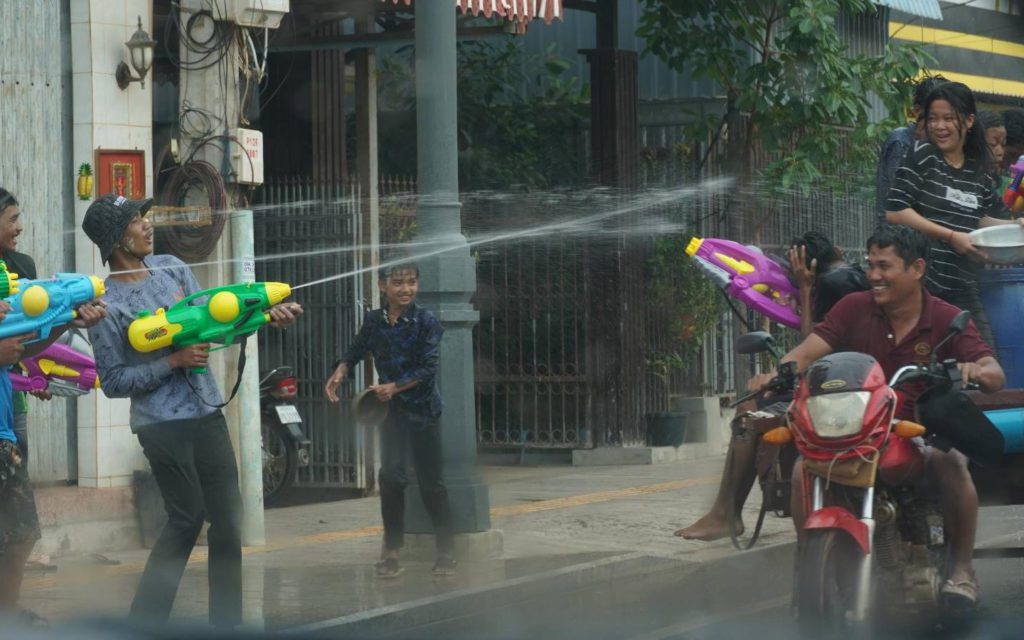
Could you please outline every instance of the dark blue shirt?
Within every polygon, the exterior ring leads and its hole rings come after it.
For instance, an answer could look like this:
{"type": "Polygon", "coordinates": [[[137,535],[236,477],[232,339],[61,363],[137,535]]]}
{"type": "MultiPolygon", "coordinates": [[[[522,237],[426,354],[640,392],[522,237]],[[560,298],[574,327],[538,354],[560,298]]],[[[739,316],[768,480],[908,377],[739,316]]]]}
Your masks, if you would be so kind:
{"type": "Polygon", "coordinates": [[[880,224],[886,222],[886,201],[897,170],[901,165],[914,144],[915,139],[916,125],[912,124],[892,131],[883,143],[880,154],[876,177],[877,182],[876,187],[876,206],[880,224]]]}
{"type": "Polygon", "coordinates": [[[436,378],[443,327],[430,311],[412,303],[406,309],[394,325],[389,324],[386,307],[371,311],[366,314],[361,328],[353,343],[339,361],[347,364],[350,378],[354,376],[354,367],[369,353],[373,354],[375,367],[380,383],[394,383],[400,387],[417,380],[417,385],[397,395],[392,407],[408,418],[419,419],[423,422],[440,417],[442,405],[436,378]]]}

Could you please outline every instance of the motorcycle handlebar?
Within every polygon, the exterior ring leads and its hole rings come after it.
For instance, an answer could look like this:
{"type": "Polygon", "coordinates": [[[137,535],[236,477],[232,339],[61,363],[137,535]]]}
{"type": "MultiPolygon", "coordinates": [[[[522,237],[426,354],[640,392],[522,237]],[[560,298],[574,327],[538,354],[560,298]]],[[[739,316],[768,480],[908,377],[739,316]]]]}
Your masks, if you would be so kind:
{"type": "Polygon", "coordinates": [[[790,392],[794,390],[799,376],[796,370],[796,363],[791,361],[780,364],[778,374],[774,377],[762,388],[752,391],[737,399],[730,404],[730,408],[734,408],[743,403],[761,394],[769,391],[778,393],[783,392],[790,392]]]}

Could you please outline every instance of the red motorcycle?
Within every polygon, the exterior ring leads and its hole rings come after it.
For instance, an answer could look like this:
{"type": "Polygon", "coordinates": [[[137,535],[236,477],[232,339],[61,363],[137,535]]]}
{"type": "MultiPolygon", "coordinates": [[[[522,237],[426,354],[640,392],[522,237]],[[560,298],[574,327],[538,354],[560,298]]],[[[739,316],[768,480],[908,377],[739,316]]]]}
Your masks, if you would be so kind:
{"type": "MultiPolygon", "coordinates": [[[[764,440],[778,445],[793,440],[804,461],[803,498],[807,516],[795,579],[794,601],[802,634],[811,637],[871,637],[876,626],[934,621],[940,610],[940,587],[945,577],[946,552],[942,516],[934,494],[919,489],[925,461],[917,437],[942,450],[955,447],[979,465],[998,465],[1003,455],[1003,435],[960,389],[961,377],[955,361],[938,362],[901,368],[887,381],[879,364],[867,354],[844,352],[832,354],[809,365],[798,385],[794,363],[785,363],[769,386],[777,390],[797,389],[789,411],[789,425],[765,433],[764,440]],[[916,401],[916,422],[896,419],[905,393],[922,391],[916,401]]],[[[965,329],[970,314],[964,312],[955,319],[943,343],[965,329]]],[[[757,348],[743,343],[743,350],[749,353],[757,348]]]]}

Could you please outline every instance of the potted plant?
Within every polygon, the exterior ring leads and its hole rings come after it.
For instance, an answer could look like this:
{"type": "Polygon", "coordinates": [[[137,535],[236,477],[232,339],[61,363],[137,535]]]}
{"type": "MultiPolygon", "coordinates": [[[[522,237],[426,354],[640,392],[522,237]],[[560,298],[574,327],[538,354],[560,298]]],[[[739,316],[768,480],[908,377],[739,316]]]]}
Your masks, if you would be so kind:
{"type": "Polygon", "coordinates": [[[678,447],[685,439],[685,413],[672,411],[672,372],[685,368],[686,362],[680,354],[673,352],[653,354],[645,360],[650,374],[658,378],[663,387],[663,406],[661,411],[646,414],[646,441],[649,446],[671,446],[678,447]]]}
{"type": "Polygon", "coordinates": [[[671,411],[672,400],[680,395],[673,387],[673,374],[688,367],[700,351],[703,340],[708,331],[720,323],[725,306],[715,284],[699,270],[685,251],[691,234],[675,234],[656,237],[648,263],[647,298],[647,311],[661,320],[660,324],[667,335],[658,336],[659,348],[646,358],[649,373],[659,379],[663,387],[663,404],[659,412],[647,414],[648,442],[651,446],[678,445],[685,439],[684,413],[671,411]]]}

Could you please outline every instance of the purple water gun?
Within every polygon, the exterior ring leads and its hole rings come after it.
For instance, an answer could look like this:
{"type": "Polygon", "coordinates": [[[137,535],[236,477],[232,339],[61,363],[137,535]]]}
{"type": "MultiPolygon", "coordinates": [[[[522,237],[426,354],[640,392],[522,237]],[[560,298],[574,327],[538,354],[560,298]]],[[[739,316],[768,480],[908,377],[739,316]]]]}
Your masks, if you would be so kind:
{"type": "Polygon", "coordinates": [[[94,358],[73,346],[76,341],[72,340],[71,344],[53,343],[37,355],[19,361],[19,369],[11,368],[10,375],[13,388],[17,391],[48,391],[54,395],[67,397],[83,395],[94,389],[99,388],[99,379],[97,375],[94,358]]]}
{"type": "Polygon", "coordinates": [[[794,328],[800,328],[800,319],[795,310],[798,292],[781,266],[756,247],[722,239],[693,237],[686,248],[687,255],[694,259],[698,267],[730,296],[778,323],[794,328]]]}

